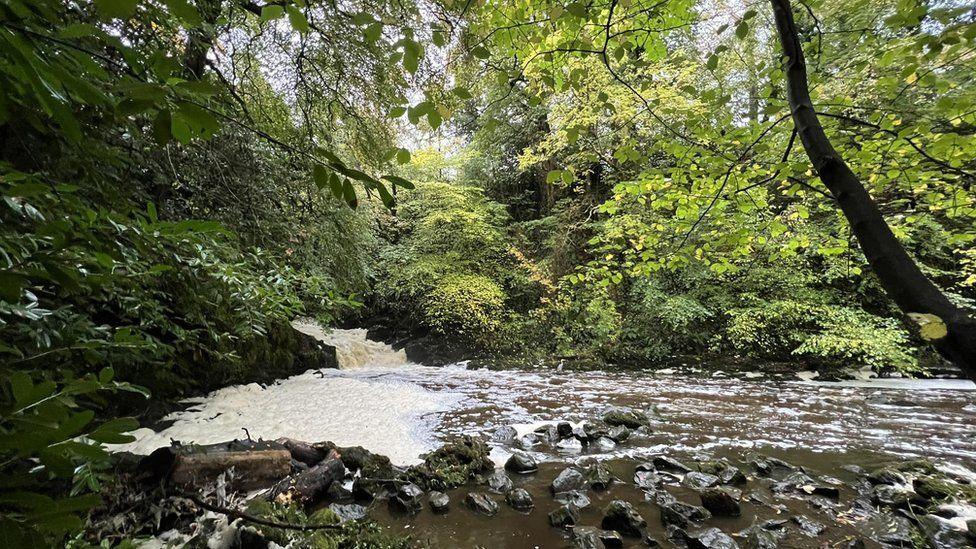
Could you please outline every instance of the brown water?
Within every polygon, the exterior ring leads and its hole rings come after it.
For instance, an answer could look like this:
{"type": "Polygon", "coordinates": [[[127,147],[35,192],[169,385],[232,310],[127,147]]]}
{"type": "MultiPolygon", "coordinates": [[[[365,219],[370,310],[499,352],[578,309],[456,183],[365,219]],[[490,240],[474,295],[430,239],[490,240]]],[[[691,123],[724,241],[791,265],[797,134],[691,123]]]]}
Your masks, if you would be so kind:
{"type": "MultiPolygon", "coordinates": [[[[769,489],[772,480],[751,477],[743,493],[754,493],[774,506],[753,502],[744,502],[742,518],[713,518],[706,523],[732,534],[758,522],[801,514],[829,527],[817,538],[806,537],[795,528],[779,547],[818,547],[856,536],[864,538],[864,525],[843,518],[856,494],[850,486],[857,477],[846,468],[853,465],[869,470],[887,462],[923,456],[945,466],[976,470],[976,389],[969,382],[888,380],[869,382],[862,386],[826,383],[660,376],[650,372],[563,372],[547,370],[470,370],[457,366],[440,369],[413,367],[367,374],[378,382],[407,382],[452,398],[447,410],[426,416],[426,424],[438,440],[461,434],[482,434],[489,438],[501,426],[514,425],[522,436],[543,422],[592,420],[611,406],[625,406],[647,411],[654,417],[651,435],[633,438],[611,450],[562,451],[543,443],[527,449],[543,464],[536,475],[510,477],[533,495],[537,506],[528,514],[509,509],[501,495],[491,496],[500,504],[497,517],[481,517],[463,506],[465,493],[486,489],[467,487],[451,492],[452,510],[443,516],[425,510],[413,517],[391,515],[384,505],[376,506],[371,515],[397,533],[411,534],[430,547],[567,547],[569,531],[548,526],[547,515],[559,505],[548,492],[548,484],[567,465],[593,458],[611,462],[619,482],[607,493],[588,491],[592,504],[583,510],[580,524],[598,527],[604,506],[612,499],[631,501],[649,523],[649,533],[663,543],[666,538],[658,509],[633,482],[634,467],[643,458],[662,453],[685,460],[727,458],[750,475],[749,456],[759,453],[780,458],[814,475],[828,475],[844,481],[839,501],[833,504],[818,499],[819,507],[804,499],[774,496],[769,489]]],[[[696,492],[677,486],[665,488],[683,502],[701,505],[696,492]]],[[[492,454],[500,465],[509,454],[513,445],[495,442],[492,454]]]]}

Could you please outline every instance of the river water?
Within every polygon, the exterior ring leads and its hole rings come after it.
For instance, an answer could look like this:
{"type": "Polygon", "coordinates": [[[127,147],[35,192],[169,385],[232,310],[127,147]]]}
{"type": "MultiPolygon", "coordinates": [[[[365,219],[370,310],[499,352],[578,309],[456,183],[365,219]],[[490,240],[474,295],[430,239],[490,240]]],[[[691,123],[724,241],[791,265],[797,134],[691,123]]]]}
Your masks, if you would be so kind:
{"type": "MultiPolygon", "coordinates": [[[[295,326],[337,347],[341,369],[306,372],[265,387],[256,384],[226,388],[194,401],[193,406],[168,418],[174,422],[160,433],[140,428],[137,442],[118,448],[144,454],[173,440],[205,444],[245,436],[273,439],[284,436],[313,442],[329,440],[342,446],[361,445],[404,465],[418,462],[421,455],[456,434],[482,434],[489,438],[502,426],[514,426],[521,436],[544,422],[563,421],[578,422],[596,417],[610,407],[624,406],[647,411],[653,417],[652,434],[615,447],[589,450],[536,447],[529,449],[553,476],[566,463],[593,457],[613,462],[657,454],[722,457],[741,461],[754,450],[842,478],[841,465],[856,464],[866,468],[893,458],[929,457],[945,468],[965,472],[976,469],[976,385],[962,380],[886,380],[840,383],[697,377],[657,374],[652,371],[575,371],[528,367],[502,370],[473,369],[464,364],[433,368],[409,363],[403,353],[367,339],[365,330],[336,330],[327,334],[313,324],[299,323],[295,326]]],[[[431,545],[452,546],[462,531],[470,543],[498,528],[483,524],[440,522],[431,545]]],[[[398,526],[429,536],[434,518],[425,516],[398,526]]],[[[532,530],[525,520],[524,537],[498,545],[519,547],[546,534],[532,530]]],[[[505,443],[494,443],[493,457],[502,464],[512,448],[505,443]]]]}

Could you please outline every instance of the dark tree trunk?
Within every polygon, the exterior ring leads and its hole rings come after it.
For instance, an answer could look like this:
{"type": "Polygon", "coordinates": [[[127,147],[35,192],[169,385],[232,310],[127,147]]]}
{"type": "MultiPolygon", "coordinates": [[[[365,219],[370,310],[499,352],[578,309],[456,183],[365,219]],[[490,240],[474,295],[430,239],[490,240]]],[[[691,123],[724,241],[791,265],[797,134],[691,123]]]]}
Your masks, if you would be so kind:
{"type": "Polygon", "coordinates": [[[970,379],[976,380],[976,319],[965,310],[952,304],[932,281],[927,278],[893,234],[870,195],[857,177],[832,146],[820,123],[810,98],[804,58],[793,16],[790,0],[771,0],[778,34],[784,55],[788,97],[796,129],[813,167],[842,210],[868,261],[887,293],[903,312],[929,314],[939,317],[947,325],[948,335],[935,341],[934,345],[945,358],[960,367],[970,379]]]}

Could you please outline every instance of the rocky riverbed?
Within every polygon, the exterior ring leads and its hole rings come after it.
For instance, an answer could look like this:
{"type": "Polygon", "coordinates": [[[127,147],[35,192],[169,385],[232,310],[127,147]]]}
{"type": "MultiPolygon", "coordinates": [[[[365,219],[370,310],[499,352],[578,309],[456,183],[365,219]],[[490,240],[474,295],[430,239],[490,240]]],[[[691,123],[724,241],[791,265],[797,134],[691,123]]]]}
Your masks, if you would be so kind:
{"type": "MultiPolygon", "coordinates": [[[[554,448],[578,447],[582,455],[612,445],[628,446],[652,435],[649,417],[638,409],[612,409],[600,417],[574,425],[568,422],[547,423],[520,437],[515,429],[500,429],[494,438],[537,451],[513,450],[502,466],[495,466],[487,440],[464,435],[424,456],[422,463],[406,467],[394,466],[388,458],[361,448],[283,439],[272,442],[239,441],[208,447],[173,447],[158,450],[123,474],[133,481],[163,488],[157,505],[145,500],[131,507],[158,513],[155,529],[146,517],[125,524],[155,541],[215,548],[375,546],[401,547],[682,547],[711,549],[797,547],[970,547],[976,544],[976,476],[971,470],[921,459],[902,460],[879,457],[870,469],[850,463],[844,456],[809,456],[796,463],[757,451],[702,455],[662,453],[637,459],[580,457],[565,464],[535,459],[539,445],[554,448]],[[210,506],[222,508],[202,515],[210,506]],[[235,488],[252,492],[235,495],[235,488]]],[[[101,535],[111,536],[112,514],[103,519],[101,535]]]]}
{"type": "Polygon", "coordinates": [[[976,391],[971,383],[959,380],[858,379],[841,382],[802,381],[791,375],[689,371],[583,371],[527,365],[499,370],[462,363],[436,368],[409,363],[403,353],[367,339],[363,329],[325,333],[308,324],[302,329],[336,347],[340,369],[313,370],[272,384],[229,387],[189,402],[155,431],[143,429],[136,442],[116,449],[144,455],[163,447],[171,456],[222,447],[251,452],[253,441],[206,447],[237,436],[274,441],[264,448],[276,466],[238,464],[229,478],[218,460],[199,475],[167,473],[150,475],[161,491],[136,502],[122,489],[99,524],[104,536],[138,532],[156,542],[206,539],[210,547],[310,546],[553,547],[647,546],[712,547],[961,547],[973,544],[973,487],[976,482],[976,391]],[[203,508],[186,498],[188,486],[207,501],[274,522],[343,523],[342,529],[309,530],[267,527],[203,508]],[[286,489],[298,478],[299,493],[286,489]]]}

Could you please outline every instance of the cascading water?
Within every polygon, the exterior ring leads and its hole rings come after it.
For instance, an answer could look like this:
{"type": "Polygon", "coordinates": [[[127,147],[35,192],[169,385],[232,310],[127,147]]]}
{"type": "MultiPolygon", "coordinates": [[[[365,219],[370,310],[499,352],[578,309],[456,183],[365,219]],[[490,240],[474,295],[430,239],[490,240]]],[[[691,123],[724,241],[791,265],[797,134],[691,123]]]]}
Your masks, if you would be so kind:
{"type": "Polygon", "coordinates": [[[448,410],[455,401],[449,394],[441,394],[387,374],[406,368],[424,368],[409,363],[403,351],[397,351],[388,345],[367,339],[365,329],[335,330],[327,332],[311,321],[295,321],[295,328],[335,347],[340,370],[329,369],[313,370],[281,380],[269,386],[253,384],[226,387],[201,398],[187,400],[194,406],[166,417],[174,423],[158,433],[146,428],[136,430],[136,442],[117,446],[116,450],[144,454],[175,441],[186,443],[209,444],[246,436],[244,429],[254,439],[273,439],[285,437],[308,441],[330,441],[343,446],[359,445],[387,455],[396,463],[406,464],[418,461],[418,456],[436,445],[428,419],[432,414],[448,410]]]}
{"type": "Polygon", "coordinates": [[[407,364],[408,360],[403,350],[395,350],[387,344],[367,339],[367,329],[338,329],[327,331],[315,322],[306,320],[297,320],[292,324],[295,329],[318,339],[329,345],[334,346],[336,350],[339,367],[344,370],[360,369],[366,367],[393,367],[407,364]]]}

